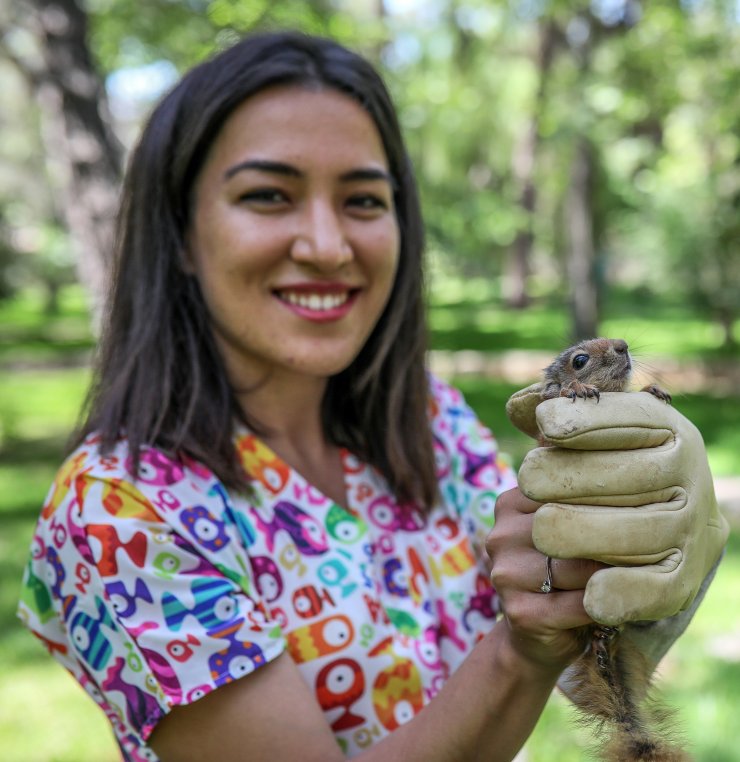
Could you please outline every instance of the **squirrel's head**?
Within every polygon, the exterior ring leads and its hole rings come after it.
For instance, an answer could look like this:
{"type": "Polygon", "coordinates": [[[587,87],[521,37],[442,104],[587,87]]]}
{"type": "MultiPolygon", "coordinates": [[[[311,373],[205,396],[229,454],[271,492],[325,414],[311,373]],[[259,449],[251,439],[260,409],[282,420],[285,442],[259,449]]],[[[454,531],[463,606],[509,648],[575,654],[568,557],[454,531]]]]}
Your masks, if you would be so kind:
{"type": "Polygon", "coordinates": [[[601,391],[625,391],[633,368],[627,342],[621,339],[595,338],[578,343],[561,353],[547,371],[558,378],[561,383],[576,379],[582,383],[594,385],[601,391]]]}

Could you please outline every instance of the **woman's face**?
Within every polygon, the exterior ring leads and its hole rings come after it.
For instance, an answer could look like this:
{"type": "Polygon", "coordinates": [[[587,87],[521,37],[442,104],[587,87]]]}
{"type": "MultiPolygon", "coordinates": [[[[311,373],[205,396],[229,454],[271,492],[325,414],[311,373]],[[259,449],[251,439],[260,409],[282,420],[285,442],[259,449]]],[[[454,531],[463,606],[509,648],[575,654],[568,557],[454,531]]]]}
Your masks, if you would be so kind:
{"type": "Polygon", "coordinates": [[[270,88],[248,99],[231,114],[213,144],[196,182],[193,220],[188,237],[188,261],[201,286],[216,338],[233,384],[237,389],[280,373],[301,378],[308,376],[324,379],[346,368],[360,351],[387,303],[397,269],[400,241],[387,160],[377,128],[368,113],[351,98],[331,89],[312,91],[291,85],[270,88]]]}

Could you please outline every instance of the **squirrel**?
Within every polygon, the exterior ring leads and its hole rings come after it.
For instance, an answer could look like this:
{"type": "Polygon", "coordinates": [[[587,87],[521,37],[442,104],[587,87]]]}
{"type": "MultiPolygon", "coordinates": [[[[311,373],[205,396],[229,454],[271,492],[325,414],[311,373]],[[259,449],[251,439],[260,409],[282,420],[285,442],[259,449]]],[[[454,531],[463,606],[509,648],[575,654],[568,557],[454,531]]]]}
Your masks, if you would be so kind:
{"type": "MultiPolygon", "coordinates": [[[[648,697],[651,684],[649,670],[641,652],[630,640],[628,632],[619,627],[609,627],[596,624],[583,628],[584,654],[574,663],[572,672],[568,677],[568,694],[586,724],[595,725],[596,730],[607,733],[601,745],[601,753],[605,762],[686,762],[692,758],[667,740],[665,728],[670,712],[648,697]]],[[[578,398],[599,400],[601,392],[626,392],[633,368],[627,342],[621,339],[596,338],[580,342],[560,353],[544,371],[544,386],[540,396],[543,400],[562,396],[571,398],[575,404],[578,398]]],[[[655,384],[650,384],[641,389],[670,405],[671,395],[655,384]]],[[[540,435],[539,446],[549,446],[548,442],[540,435]]]]}

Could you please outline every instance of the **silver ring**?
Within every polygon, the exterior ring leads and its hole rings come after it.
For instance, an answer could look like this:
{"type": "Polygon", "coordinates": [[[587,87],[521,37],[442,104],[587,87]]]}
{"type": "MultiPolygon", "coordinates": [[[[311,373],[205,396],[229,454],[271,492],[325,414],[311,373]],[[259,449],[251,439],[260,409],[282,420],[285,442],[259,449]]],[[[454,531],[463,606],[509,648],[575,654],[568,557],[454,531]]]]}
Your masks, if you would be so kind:
{"type": "Polygon", "coordinates": [[[546,577],[540,587],[540,591],[546,594],[551,592],[553,587],[552,568],[552,560],[550,556],[546,556],[546,577]]]}

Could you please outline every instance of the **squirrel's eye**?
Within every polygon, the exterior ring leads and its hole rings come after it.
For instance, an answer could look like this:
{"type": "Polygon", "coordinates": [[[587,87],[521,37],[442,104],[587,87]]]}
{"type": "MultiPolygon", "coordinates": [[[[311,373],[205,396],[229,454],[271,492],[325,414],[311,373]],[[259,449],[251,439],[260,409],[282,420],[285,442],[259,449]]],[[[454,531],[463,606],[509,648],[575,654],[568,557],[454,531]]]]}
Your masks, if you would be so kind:
{"type": "Polygon", "coordinates": [[[572,361],[572,365],[575,370],[579,370],[583,368],[587,363],[590,357],[586,354],[579,354],[574,357],[572,361]]]}

